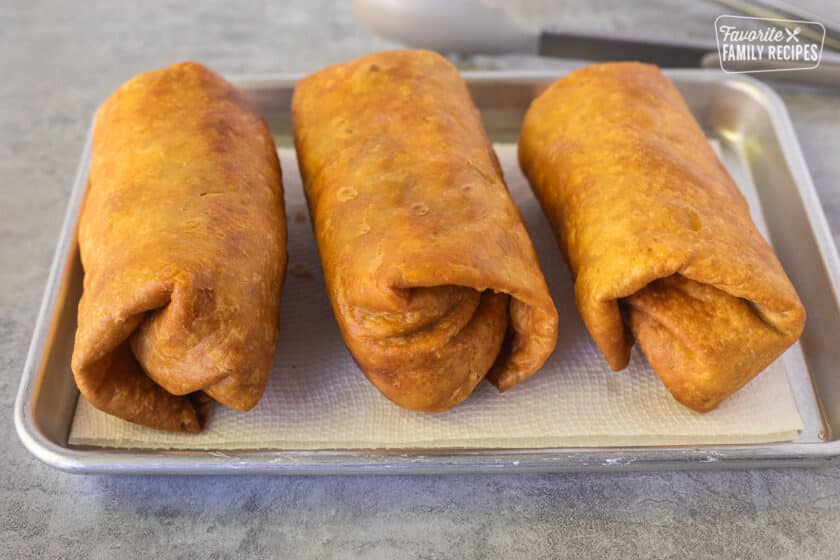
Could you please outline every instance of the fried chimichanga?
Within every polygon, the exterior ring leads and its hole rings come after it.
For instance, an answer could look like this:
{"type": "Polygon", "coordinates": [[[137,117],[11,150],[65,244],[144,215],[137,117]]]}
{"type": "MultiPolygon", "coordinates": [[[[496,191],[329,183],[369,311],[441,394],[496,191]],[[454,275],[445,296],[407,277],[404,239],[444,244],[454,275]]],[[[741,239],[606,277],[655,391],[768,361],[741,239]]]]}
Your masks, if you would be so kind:
{"type": "Polygon", "coordinates": [[[425,411],[444,411],[463,401],[486,375],[502,391],[532,375],[553,351],[557,333],[557,315],[527,231],[507,191],[498,162],[465,85],[455,68],[441,56],[425,51],[399,51],[376,54],[323,70],[299,82],[293,100],[295,143],[329,296],[344,340],[365,375],[389,399],[406,408],[425,411]]]}
{"type": "Polygon", "coordinates": [[[806,316],[797,294],[772,250],[752,222],[745,199],[716,156],[676,88],[656,67],[635,63],[611,63],[591,66],[574,72],[555,83],[532,104],[525,118],[519,145],[519,160],[558,238],[574,276],[576,302],[586,326],[611,367],[617,371],[627,365],[634,337],[664,384],[678,401],[699,412],[712,409],[769,365],[800,336],[806,316]]]}
{"type": "Polygon", "coordinates": [[[183,63],[134,77],[117,90],[98,111],[95,122],[88,189],[80,219],[78,236],[84,279],[72,364],[75,380],[83,397],[97,408],[129,421],[160,429],[195,432],[203,427],[198,391],[231,408],[247,411],[259,401],[271,371],[276,347],[279,305],[286,260],[286,227],[280,169],[272,136],[260,116],[231,84],[197,63],[183,63]]]}

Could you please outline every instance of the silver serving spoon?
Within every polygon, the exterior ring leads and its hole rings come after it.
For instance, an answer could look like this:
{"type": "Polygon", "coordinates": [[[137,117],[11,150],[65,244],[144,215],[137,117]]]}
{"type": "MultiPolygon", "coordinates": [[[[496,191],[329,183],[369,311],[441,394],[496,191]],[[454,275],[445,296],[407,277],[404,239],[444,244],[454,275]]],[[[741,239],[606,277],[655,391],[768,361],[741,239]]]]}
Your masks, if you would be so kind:
{"type": "MultiPolygon", "coordinates": [[[[570,31],[552,28],[541,29],[527,29],[514,22],[505,11],[471,0],[354,0],[353,6],[359,18],[380,35],[413,47],[448,53],[471,54],[507,54],[516,53],[598,61],[632,60],[651,63],[667,68],[720,67],[717,46],[714,42],[687,40],[653,39],[626,34],[570,31]]],[[[840,87],[840,56],[824,51],[821,64],[817,69],[780,72],[789,68],[785,63],[766,61],[759,67],[752,63],[749,70],[766,70],[751,74],[759,78],[810,83],[840,87]]]]}

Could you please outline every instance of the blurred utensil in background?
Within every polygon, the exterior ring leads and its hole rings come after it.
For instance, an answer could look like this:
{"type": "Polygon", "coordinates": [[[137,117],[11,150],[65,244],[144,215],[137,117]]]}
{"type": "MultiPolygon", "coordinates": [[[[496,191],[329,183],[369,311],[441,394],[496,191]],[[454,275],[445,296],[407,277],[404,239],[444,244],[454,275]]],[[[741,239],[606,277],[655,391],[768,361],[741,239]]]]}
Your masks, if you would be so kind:
{"type": "MultiPolygon", "coordinates": [[[[840,26],[835,22],[826,19],[825,15],[819,15],[799,7],[795,7],[785,2],[777,0],[712,0],[716,3],[729,8],[747,16],[769,19],[812,21],[821,22],[825,28],[824,47],[836,51],[840,51],[840,26]]],[[[804,26],[801,30],[802,35],[813,42],[819,43],[823,38],[804,26]]],[[[788,27],[776,22],[770,22],[781,27],[788,27]]]]}
{"type": "MultiPolygon", "coordinates": [[[[641,37],[627,34],[567,30],[557,28],[527,29],[514,22],[508,13],[475,0],[354,0],[354,8],[360,19],[380,35],[412,47],[429,49],[445,53],[470,54],[527,54],[593,61],[633,60],[655,64],[663,68],[720,67],[717,45],[714,41],[641,37]]],[[[791,81],[840,87],[840,55],[824,51],[820,67],[810,70],[758,72],[751,75],[764,79],[791,81]]],[[[789,64],[771,61],[750,64],[750,69],[781,70],[789,68],[789,64]]],[[[775,11],[771,17],[804,18],[791,12],[775,11]]],[[[721,4],[742,11],[733,4],[750,4],[742,1],[721,0],[721,4]]],[[[840,31],[832,27],[831,31],[840,37],[840,31]]],[[[765,4],[763,14],[771,13],[765,4]]],[[[829,39],[827,26],[826,47],[829,39]]]]}

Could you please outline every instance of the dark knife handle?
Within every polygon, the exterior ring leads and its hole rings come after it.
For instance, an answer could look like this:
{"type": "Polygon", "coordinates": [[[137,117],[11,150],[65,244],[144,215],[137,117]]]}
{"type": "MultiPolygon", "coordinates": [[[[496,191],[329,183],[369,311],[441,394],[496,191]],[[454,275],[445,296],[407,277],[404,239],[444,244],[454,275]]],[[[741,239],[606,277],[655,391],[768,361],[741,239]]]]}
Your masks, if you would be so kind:
{"type": "Polygon", "coordinates": [[[717,52],[717,47],[715,43],[687,40],[651,39],[622,34],[589,32],[581,33],[566,30],[546,29],[540,33],[538,44],[538,54],[546,56],[599,61],[625,61],[629,60],[652,63],[664,68],[691,67],[700,67],[703,57],[711,52],[717,52]]]}

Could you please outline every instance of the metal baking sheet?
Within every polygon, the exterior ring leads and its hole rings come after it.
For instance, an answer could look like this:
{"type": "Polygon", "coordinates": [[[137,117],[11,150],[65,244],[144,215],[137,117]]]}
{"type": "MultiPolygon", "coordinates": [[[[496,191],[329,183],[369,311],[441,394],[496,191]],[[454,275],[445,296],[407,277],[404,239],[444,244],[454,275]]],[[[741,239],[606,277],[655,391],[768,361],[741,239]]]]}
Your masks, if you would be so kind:
{"type": "MultiPolygon", "coordinates": [[[[795,442],[747,445],[513,449],[391,450],[144,451],[125,449],[84,449],[68,447],[67,441],[79,393],[68,374],[82,274],[76,237],[79,209],[86,185],[90,138],[85,145],[49,277],[15,405],[15,426],[22,441],[35,456],[62,471],[95,473],[265,473],[290,474],[570,471],[806,466],[824,464],[840,456],[840,376],[835,375],[835,364],[840,363],[840,346],[834,340],[840,329],[840,260],[783,102],[769,87],[749,78],[701,70],[678,70],[666,72],[684,94],[690,108],[738,180],[754,183],[772,244],[800,294],[809,314],[807,327],[792,357],[801,375],[790,381],[806,428],[795,442]]],[[[524,113],[533,98],[565,72],[556,71],[522,72],[464,72],[493,142],[515,142],[524,113]]],[[[290,102],[296,76],[253,76],[234,79],[265,116],[280,145],[291,144],[290,102]]]]}

